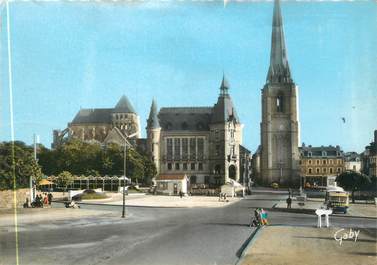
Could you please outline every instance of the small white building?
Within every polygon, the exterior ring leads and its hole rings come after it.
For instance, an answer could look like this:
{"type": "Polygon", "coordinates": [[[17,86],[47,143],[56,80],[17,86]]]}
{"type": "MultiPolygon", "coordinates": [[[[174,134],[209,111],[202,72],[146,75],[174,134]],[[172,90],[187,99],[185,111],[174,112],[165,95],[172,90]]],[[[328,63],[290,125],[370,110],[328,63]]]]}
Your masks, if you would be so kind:
{"type": "Polygon", "coordinates": [[[156,179],[156,191],[158,194],[171,195],[179,195],[180,190],[183,194],[187,194],[187,186],[188,188],[187,181],[188,183],[187,175],[183,174],[185,175],[159,175],[156,179]]]}

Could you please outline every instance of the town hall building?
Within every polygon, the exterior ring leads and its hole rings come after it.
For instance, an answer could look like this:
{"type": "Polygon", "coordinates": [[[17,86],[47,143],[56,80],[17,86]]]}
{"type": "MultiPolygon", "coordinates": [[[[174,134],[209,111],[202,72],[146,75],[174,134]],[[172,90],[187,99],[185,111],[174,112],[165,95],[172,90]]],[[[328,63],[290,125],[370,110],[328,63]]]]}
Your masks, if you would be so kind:
{"type": "Polygon", "coordinates": [[[155,100],[153,100],[147,124],[147,149],[157,168],[158,175],[186,175],[191,185],[196,184],[203,184],[203,187],[214,187],[219,186],[227,182],[231,179],[238,181],[240,178],[240,149],[242,142],[242,135],[243,125],[240,121],[229,93],[229,85],[224,76],[223,78],[217,102],[213,107],[163,107],[159,111],[155,100]]]}

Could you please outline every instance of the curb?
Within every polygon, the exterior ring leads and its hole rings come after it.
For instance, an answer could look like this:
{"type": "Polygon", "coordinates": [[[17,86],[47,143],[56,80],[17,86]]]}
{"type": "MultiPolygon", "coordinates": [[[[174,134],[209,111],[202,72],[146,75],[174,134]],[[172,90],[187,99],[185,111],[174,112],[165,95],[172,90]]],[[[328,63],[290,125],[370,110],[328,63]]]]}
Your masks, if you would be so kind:
{"type": "Polygon", "coordinates": [[[258,235],[260,230],[263,229],[263,226],[258,226],[251,234],[247,239],[242,245],[240,249],[237,251],[236,255],[239,259],[236,263],[235,265],[241,265],[244,261],[245,257],[246,249],[248,249],[252,246],[256,239],[258,235]]]}
{"type": "MultiPolygon", "coordinates": [[[[271,210],[276,211],[283,212],[298,213],[312,215],[316,215],[314,209],[296,209],[278,208],[275,206],[278,204],[274,204],[271,209],[271,210]]],[[[332,214],[331,216],[333,217],[348,218],[355,218],[372,219],[377,219],[377,217],[365,216],[346,215],[336,215],[332,214]]]]}

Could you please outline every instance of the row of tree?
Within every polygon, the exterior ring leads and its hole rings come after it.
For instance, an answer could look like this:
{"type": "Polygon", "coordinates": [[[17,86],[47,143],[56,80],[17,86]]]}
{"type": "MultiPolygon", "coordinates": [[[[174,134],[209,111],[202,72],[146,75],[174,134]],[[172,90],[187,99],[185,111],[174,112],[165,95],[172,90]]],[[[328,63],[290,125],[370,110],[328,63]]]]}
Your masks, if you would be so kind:
{"type": "MultiPolygon", "coordinates": [[[[0,144],[0,189],[12,189],[15,184],[17,188],[29,187],[29,177],[32,176],[37,182],[41,179],[43,174],[49,176],[53,175],[58,176],[63,172],[68,172],[74,175],[89,175],[96,176],[115,175],[119,176],[123,175],[124,161],[124,150],[121,146],[114,144],[103,147],[98,144],[87,143],[73,139],[55,149],[49,149],[42,146],[38,146],[38,164],[34,159],[32,147],[26,145],[22,142],[4,142],[0,144]]],[[[126,165],[127,177],[134,181],[146,184],[150,184],[152,179],[156,174],[156,169],[154,163],[144,154],[128,147],[126,157],[127,162],[126,165]]]]}

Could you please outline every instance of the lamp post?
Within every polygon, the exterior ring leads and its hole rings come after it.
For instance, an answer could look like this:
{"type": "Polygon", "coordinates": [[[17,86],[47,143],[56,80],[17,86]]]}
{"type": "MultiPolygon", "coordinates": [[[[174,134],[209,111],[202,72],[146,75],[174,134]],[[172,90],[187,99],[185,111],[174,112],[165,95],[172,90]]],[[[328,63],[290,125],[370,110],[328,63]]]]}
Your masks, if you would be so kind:
{"type": "Polygon", "coordinates": [[[125,218],[125,193],[126,175],[126,163],[127,145],[127,139],[132,137],[136,135],[137,135],[137,131],[136,133],[129,135],[125,135],[124,142],[124,160],[123,174],[124,172],[123,181],[123,199],[122,216],[120,217],[125,218]]]}
{"type": "Polygon", "coordinates": [[[244,159],[244,165],[243,180],[243,199],[245,196],[245,180],[246,176],[247,164],[247,155],[245,152],[244,159]]]}

